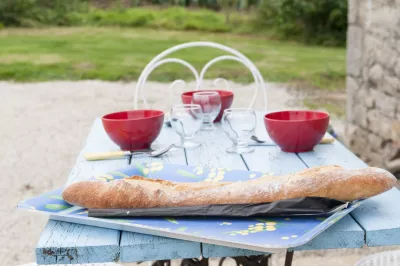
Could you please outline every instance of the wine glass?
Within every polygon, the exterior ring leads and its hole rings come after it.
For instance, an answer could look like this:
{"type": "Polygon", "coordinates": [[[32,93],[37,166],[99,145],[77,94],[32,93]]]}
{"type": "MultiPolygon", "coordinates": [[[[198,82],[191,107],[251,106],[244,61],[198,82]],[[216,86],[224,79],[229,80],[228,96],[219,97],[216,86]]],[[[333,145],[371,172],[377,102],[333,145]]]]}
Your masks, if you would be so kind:
{"type": "Polygon", "coordinates": [[[224,130],[228,137],[232,140],[234,145],[226,150],[229,153],[247,153],[252,152],[255,150],[248,146],[248,141],[254,133],[256,125],[256,115],[254,109],[244,108],[231,108],[225,110],[223,116],[222,121],[222,125],[224,130]]]}
{"type": "Polygon", "coordinates": [[[206,131],[214,130],[213,120],[214,121],[215,120],[219,113],[221,109],[221,98],[218,92],[212,91],[203,91],[201,92],[197,92],[193,94],[192,99],[192,104],[197,104],[201,106],[203,113],[203,125],[202,130],[208,130],[206,131]]]}
{"type": "Polygon", "coordinates": [[[194,104],[183,104],[179,105],[174,105],[171,110],[170,115],[170,121],[172,127],[175,131],[181,138],[181,143],[177,146],[183,148],[188,148],[195,147],[199,145],[199,143],[193,141],[197,132],[200,130],[202,123],[203,119],[203,115],[202,110],[200,105],[194,104]]]}

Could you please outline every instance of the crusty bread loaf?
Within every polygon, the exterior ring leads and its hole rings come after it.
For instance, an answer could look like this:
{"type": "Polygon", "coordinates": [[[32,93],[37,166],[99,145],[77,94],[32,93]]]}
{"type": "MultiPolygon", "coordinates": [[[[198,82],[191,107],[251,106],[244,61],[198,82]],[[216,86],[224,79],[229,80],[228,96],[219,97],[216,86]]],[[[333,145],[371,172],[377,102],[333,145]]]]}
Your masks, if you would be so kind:
{"type": "Polygon", "coordinates": [[[297,173],[284,176],[267,176],[247,181],[212,183],[208,182],[186,183],[177,183],[134,176],[133,177],[106,182],[100,181],[83,181],[72,184],[63,191],[63,199],[71,204],[88,208],[140,208],[163,207],[194,206],[198,205],[263,203],[308,196],[323,197],[345,201],[349,201],[371,197],[386,191],[393,187],[396,183],[396,178],[386,170],[370,167],[354,170],[347,170],[337,166],[327,166],[325,167],[311,168],[297,173]]]}

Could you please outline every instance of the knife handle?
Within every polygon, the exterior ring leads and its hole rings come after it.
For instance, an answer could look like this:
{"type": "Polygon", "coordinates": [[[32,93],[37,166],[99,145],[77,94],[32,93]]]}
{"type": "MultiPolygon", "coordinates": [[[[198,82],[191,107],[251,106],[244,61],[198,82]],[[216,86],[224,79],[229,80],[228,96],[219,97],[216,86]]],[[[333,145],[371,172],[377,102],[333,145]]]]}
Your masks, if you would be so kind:
{"type": "Polygon", "coordinates": [[[129,151],[114,151],[112,152],[108,152],[90,153],[85,153],[84,156],[87,161],[103,160],[112,159],[116,159],[123,158],[131,154],[130,153],[129,151]]]}
{"type": "Polygon", "coordinates": [[[334,142],[335,140],[335,138],[329,137],[324,137],[320,142],[320,144],[329,144],[334,142]]]}

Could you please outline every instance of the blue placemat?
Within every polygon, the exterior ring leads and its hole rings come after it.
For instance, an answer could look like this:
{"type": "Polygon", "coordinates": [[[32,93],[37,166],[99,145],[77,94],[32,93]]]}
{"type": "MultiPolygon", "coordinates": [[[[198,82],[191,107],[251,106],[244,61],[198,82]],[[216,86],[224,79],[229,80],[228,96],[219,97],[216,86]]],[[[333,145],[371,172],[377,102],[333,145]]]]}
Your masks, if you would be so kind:
{"type": "MultiPolygon", "coordinates": [[[[298,246],[306,243],[360,205],[362,201],[358,201],[349,205],[349,207],[328,217],[294,217],[248,218],[237,219],[231,218],[173,218],[169,217],[151,218],[143,218],[109,219],[88,217],[86,209],[70,205],[61,198],[62,188],[56,190],[22,202],[18,204],[19,208],[50,214],[52,219],[102,227],[175,238],[213,244],[268,252],[278,249],[285,249],[298,246]]],[[[151,162],[153,163],[138,164],[97,176],[91,178],[106,181],[124,178],[134,175],[138,175],[178,182],[197,182],[205,180],[210,182],[229,181],[243,181],[268,175],[268,173],[222,168],[208,168],[183,165],[164,164],[160,162],[151,162]]]]}

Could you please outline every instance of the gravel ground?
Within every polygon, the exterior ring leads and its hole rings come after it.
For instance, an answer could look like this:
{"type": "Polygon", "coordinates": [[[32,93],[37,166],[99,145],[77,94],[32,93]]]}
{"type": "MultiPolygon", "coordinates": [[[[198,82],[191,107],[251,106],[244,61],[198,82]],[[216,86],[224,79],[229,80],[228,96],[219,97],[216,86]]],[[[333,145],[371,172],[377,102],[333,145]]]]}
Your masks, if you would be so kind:
{"type": "MultiPolygon", "coordinates": [[[[74,82],[18,83],[0,82],[0,167],[3,179],[0,184],[0,211],[1,215],[0,224],[2,229],[0,233],[0,265],[18,265],[34,261],[34,247],[47,220],[46,216],[34,215],[16,209],[17,202],[55,188],[62,186],[75,162],[77,156],[84,143],[94,118],[110,112],[133,108],[134,83],[117,83],[94,81],[74,82]]],[[[379,249],[360,249],[356,250],[312,252],[298,252],[295,256],[295,265],[320,265],[323,256],[323,265],[352,265],[362,256],[379,249]]],[[[268,109],[276,109],[301,107],[301,101],[292,95],[283,87],[276,84],[267,84],[268,92],[268,109]]],[[[156,107],[169,108],[165,100],[168,88],[166,84],[150,82],[145,86],[149,101],[156,107]]],[[[235,106],[245,105],[252,89],[251,85],[235,85],[235,106]]],[[[332,120],[336,131],[342,132],[343,122],[339,120],[332,120]]],[[[278,255],[274,257],[274,265],[282,265],[283,256],[278,255]]],[[[257,101],[255,108],[263,107],[261,96],[257,101]]],[[[179,101],[179,90],[174,91],[175,101],[179,101]]]]}

